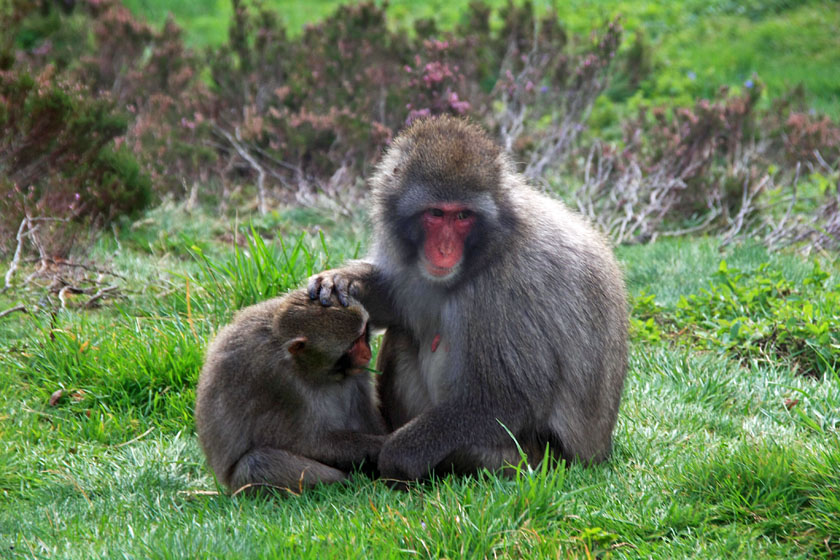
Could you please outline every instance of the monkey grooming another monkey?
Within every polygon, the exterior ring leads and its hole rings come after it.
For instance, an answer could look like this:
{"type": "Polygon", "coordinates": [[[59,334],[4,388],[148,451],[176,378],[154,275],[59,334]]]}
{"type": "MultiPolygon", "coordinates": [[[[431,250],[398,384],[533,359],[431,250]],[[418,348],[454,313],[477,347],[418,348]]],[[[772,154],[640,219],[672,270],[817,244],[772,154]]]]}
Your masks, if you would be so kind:
{"type": "Polygon", "coordinates": [[[623,278],[609,245],[585,220],[558,201],[536,191],[515,170],[512,162],[482,129],[461,119],[442,117],[416,121],[395,139],[372,177],[373,248],[368,258],[310,278],[309,296],[329,306],[334,293],[344,305],[350,293],[369,311],[371,324],[387,327],[377,362],[380,403],[391,434],[380,452],[378,466],[381,476],[399,480],[422,480],[432,471],[476,472],[484,468],[493,470],[520,461],[513,434],[533,465],[542,458],[547,445],[554,456],[570,461],[597,462],[608,457],[627,365],[627,311],[623,278]]]}
{"type": "Polygon", "coordinates": [[[239,310],[231,324],[223,327],[209,347],[196,390],[195,422],[199,441],[217,479],[234,491],[246,487],[270,486],[296,490],[322,483],[331,483],[346,480],[349,470],[364,462],[374,467],[384,438],[384,425],[375,403],[372,380],[366,369],[371,356],[367,312],[356,302],[347,306],[323,307],[300,290],[239,310]]]}

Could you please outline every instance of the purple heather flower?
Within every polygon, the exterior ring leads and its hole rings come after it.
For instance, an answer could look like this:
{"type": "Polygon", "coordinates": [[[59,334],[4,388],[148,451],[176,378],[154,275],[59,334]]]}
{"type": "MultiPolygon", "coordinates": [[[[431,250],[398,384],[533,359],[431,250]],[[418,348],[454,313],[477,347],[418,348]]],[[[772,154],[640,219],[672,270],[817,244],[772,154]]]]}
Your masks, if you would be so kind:
{"type": "Polygon", "coordinates": [[[470,103],[466,101],[460,101],[457,92],[450,92],[448,100],[450,107],[454,110],[459,114],[463,114],[470,109],[470,103]]]}

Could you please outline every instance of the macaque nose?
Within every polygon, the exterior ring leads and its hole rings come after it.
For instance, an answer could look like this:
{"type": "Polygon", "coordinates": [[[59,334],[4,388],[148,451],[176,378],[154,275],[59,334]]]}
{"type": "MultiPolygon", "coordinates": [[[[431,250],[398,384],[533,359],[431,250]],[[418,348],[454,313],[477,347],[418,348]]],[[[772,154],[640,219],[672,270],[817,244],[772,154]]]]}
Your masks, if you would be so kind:
{"type": "Polygon", "coordinates": [[[437,248],[439,253],[443,256],[448,256],[455,252],[459,241],[454,234],[453,230],[449,227],[446,227],[443,231],[437,248]]]}

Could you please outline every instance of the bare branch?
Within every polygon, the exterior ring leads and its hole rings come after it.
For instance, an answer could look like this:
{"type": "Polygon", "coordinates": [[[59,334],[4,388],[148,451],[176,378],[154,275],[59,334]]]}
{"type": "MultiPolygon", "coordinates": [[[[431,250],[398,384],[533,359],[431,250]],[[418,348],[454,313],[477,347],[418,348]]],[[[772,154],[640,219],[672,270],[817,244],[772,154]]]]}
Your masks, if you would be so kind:
{"type": "Polygon", "coordinates": [[[71,285],[67,285],[58,290],[58,295],[61,305],[61,309],[66,309],[67,300],[66,297],[68,293],[73,294],[81,294],[86,292],[84,290],[71,285]]]}
{"type": "Polygon", "coordinates": [[[792,191],[791,200],[785,213],[779,223],[766,238],[768,245],[772,247],[781,239],[783,235],[784,227],[789,219],[797,200],[797,193],[799,178],[801,167],[801,162],[797,162],[794,179],[791,185],[792,191]]]}
{"type": "Polygon", "coordinates": [[[741,208],[733,221],[729,231],[725,235],[723,240],[720,246],[726,246],[741,232],[748,216],[755,213],[756,208],[753,202],[756,197],[763,191],[766,184],[771,181],[770,175],[765,175],[755,188],[751,188],[749,179],[745,179],[743,185],[741,208]]]}
{"type": "Polygon", "coordinates": [[[58,260],[48,257],[41,259],[35,259],[35,260],[43,263],[61,267],[78,268],[91,272],[95,272],[99,274],[109,275],[115,277],[126,280],[125,276],[112,270],[89,265],[63,260],[58,260]]]}
{"type": "Polygon", "coordinates": [[[17,243],[14,255],[7,272],[5,276],[5,283],[2,292],[7,291],[11,286],[11,280],[15,272],[18,268],[22,252],[24,233],[24,229],[28,229],[31,228],[31,222],[29,217],[27,215],[21,222],[16,235],[16,239],[17,243]]]}
{"type": "Polygon", "coordinates": [[[224,136],[242,158],[258,173],[257,184],[257,201],[258,211],[263,215],[267,213],[264,181],[265,182],[266,171],[259,163],[245,148],[241,143],[241,135],[238,126],[235,130],[236,138],[216,124],[213,129],[224,136]]]}
{"type": "Polygon", "coordinates": [[[29,313],[25,305],[18,305],[17,306],[10,308],[0,312],[0,318],[4,317],[13,313],[18,312],[29,313]]]}
{"type": "Polygon", "coordinates": [[[84,305],[84,307],[89,308],[98,300],[113,292],[118,289],[118,286],[108,286],[97,291],[84,305]]]}

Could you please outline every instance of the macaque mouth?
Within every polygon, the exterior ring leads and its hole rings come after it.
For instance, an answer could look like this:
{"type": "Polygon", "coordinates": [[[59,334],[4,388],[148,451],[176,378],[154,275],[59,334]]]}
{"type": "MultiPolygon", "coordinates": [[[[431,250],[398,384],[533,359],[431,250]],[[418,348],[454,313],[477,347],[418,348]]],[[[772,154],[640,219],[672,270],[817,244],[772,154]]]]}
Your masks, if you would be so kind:
{"type": "Polygon", "coordinates": [[[447,276],[451,274],[454,270],[456,266],[446,267],[438,266],[430,262],[426,262],[425,267],[426,271],[431,275],[435,277],[442,278],[447,276]]]}

